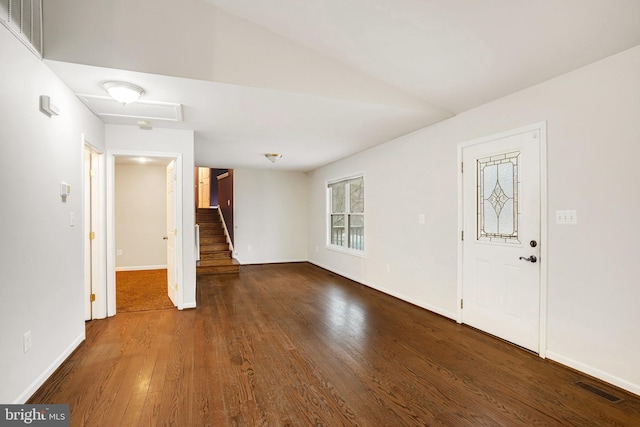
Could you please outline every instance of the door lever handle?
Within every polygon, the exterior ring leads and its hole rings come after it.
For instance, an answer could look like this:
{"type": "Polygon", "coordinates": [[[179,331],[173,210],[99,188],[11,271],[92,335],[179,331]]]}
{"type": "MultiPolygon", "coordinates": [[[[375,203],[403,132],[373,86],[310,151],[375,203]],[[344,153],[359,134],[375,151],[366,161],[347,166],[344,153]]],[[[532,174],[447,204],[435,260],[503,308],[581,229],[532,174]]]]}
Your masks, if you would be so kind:
{"type": "Polygon", "coordinates": [[[164,240],[168,240],[168,236],[164,236],[163,239],[164,240]]]}
{"type": "Polygon", "coordinates": [[[534,255],[532,255],[526,258],[521,256],[519,259],[522,260],[528,261],[532,263],[538,262],[537,261],[537,257],[534,255]]]}

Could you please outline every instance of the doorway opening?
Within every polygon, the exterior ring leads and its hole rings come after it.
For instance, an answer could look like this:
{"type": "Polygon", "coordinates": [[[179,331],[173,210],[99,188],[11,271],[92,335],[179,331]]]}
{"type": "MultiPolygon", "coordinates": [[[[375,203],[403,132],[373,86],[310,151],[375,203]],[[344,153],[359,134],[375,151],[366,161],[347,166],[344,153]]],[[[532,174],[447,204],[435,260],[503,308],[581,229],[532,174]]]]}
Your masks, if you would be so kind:
{"type": "Polygon", "coordinates": [[[221,206],[220,201],[219,179],[223,179],[229,175],[229,169],[225,169],[201,167],[196,167],[194,180],[195,182],[195,196],[196,208],[215,208],[221,206]]]}
{"type": "Polygon", "coordinates": [[[142,311],[175,307],[168,295],[168,256],[167,245],[168,237],[167,224],[169,207],[173,210],[167,203],[167,167],[174,159],[141,157],[117,156],[115,160],[114,174],[116,273],[116,312],[142,311]]]}
{"type": "MultiPolygon", "coordinates": [[[[164,289],[159,306],[148,306],[156,297],[142,294],[139,298],[142,303],[147,304],[143,309],[160,309],[168,306],[182,309],[183,302],[182,285],[182,243],[184,234],[182,228],[182,158],[180,154],[141,152],[109,152],[107,161],[108,169],[107,204],[108,227],[107,256],[107,289],[108,315],[112,317],[117,311],[117,274],[121,273],[147,271],[147,282],[157,277],[159,273],[165,273],[164,289]]],[[[136,281],[136,277],[129,277],[129,282],[136,281]]]]}

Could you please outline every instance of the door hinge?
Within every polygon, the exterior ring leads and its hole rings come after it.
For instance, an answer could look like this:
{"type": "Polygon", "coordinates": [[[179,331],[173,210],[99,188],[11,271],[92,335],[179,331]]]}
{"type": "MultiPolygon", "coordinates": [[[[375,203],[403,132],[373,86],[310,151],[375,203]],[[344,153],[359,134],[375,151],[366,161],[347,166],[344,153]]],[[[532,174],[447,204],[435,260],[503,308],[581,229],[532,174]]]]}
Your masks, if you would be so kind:
{"type": "Polygon", "coordinates": [[[461,299],[460,302],[460,308],[463,309],[463,299],[461,299]]]}
{"type": "Polygon", "coordinates": [[[461,240],[464,241],[464,230],[461,230],[461,240]]]}
{"type": "Polygon", "coordinates": [[[90,293],[90,302],[95,302],[96,298],[96,296],[93,292],[91,295],[90,293]]]}
{"type": "Polygon", "coordinates": [[[173,230],[174,236],[176,236],[178,235],[177,229],[175,229],[173,230]]]}
{"type": "Polygon", "coordinates": [[[91,231],[89,234],[89,238],[90,240],[94,240],[96,236],[94,231],[91,231]]]}
{"type": "Polygon", "coordinates": [[[463,168],[464,164],[465,163],[461,162],[461,173],[465,172],[464,171],[464,166],[463,168]]]}
{"type": "Polygon", "coordinates": [[[95,175],[95,170],[91,169],[89,171],[89,177],[93,178],[95,175]]]}

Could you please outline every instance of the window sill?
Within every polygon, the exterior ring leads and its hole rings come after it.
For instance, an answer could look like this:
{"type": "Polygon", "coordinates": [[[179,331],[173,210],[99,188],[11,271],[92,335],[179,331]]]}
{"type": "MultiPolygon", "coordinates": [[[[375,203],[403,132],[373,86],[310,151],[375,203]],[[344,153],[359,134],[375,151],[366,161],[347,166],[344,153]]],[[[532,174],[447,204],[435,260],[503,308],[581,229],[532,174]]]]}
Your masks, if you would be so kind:
{"type": "Polygon", "coordinates": [[[365,258],[365,252],[363,251],[356,250],[343,247],[329,244],[328,243],[325,247],[330,250],[346,254],[363,258],[365,258]]]}

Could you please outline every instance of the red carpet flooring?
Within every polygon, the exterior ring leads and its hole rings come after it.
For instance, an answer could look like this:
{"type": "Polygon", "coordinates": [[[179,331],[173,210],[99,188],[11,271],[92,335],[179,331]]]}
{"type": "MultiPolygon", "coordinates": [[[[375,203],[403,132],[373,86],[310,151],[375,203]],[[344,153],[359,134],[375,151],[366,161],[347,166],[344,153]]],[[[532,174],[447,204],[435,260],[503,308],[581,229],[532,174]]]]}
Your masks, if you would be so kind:
{"type": "Polygon", "coordinates": [[[129,312],[155,310],[173,308],[174,306],[167,294],[167,269],[157,270],[123,271],[116,272],[116,312],[129,312]]]}

